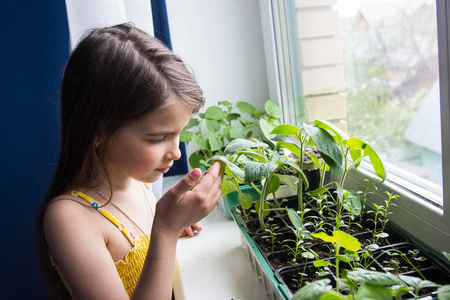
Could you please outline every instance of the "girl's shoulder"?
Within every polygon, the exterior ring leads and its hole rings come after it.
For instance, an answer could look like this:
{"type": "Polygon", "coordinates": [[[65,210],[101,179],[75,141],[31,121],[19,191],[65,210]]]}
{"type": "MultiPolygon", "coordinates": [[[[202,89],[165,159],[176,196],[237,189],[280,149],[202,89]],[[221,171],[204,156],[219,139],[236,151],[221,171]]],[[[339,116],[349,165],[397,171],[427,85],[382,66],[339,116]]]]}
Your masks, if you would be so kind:
{"type": "Polygon", "coordinates": [[[50,201],[46,208],[44,216],[44,232],[47,238],[53,238],[57,239],[68,234],[75,234],[90,235],[85,231],[91,231],[93,225],[98,217],[97,218],[98,213],[91,207],[91,205],[84,200],[71,194],[64,194],[56,197],[50,201]]]}
{"type": "Polygon", "coordinates": [[[70,219],[77,217],[84,218],[88,212],[90,207],[89,203],[78,197],[69,193],[67,194],[60,195],[51,200],[48,204],[45,211],[45,215],[44,219],[51,218],[55,218],[59,219],[71,216],[70,219]]]}

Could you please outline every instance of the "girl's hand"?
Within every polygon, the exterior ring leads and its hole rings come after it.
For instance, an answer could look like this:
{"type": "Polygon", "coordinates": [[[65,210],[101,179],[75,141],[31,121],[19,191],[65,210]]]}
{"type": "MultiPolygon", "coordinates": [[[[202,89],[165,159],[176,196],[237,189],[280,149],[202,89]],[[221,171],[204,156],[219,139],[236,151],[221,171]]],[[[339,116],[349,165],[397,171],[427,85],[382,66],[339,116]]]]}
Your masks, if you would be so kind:
{"type": "Polygon", "coordinates": [[[154,228],[171,237],[178,238],[184,229],[189,228],[209,214],[216,205],[222,194],[221,185],[223,175],[223,171],[219,162],[215,162],[205,174],[201,181],[197,184],[202,174],[200,169],[194,169],[189,173],[179,182],[164,194],[158,202],[156,208],[154,223],[154,228]]]}
{"type": "Polygon", "coordinates": [[[180,236],[181,237],[190,236],[190,237],[194,236],[195,231],[199,232],[200,230],[201,232],[202,228],[198,223],[196,223],[191,226],[184,229],[180,236]]]}

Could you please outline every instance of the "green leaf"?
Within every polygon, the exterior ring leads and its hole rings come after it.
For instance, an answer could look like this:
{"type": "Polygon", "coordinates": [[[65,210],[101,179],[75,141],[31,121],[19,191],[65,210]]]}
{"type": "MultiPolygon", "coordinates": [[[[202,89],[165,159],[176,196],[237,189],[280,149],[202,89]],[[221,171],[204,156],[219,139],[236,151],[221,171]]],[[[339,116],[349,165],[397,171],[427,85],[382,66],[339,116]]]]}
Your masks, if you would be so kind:
{"type": "Polygon", "coordinates": [[[282,175],[278,174],[278,176],[282,179],[281,182],[285,184],[291,188],[292,190],[296,191],[298,188],[297,184],[292,181],[290,177],[291,175],[289,177],[287,176],[282,175]]]}
{"type": "Polygon", "coordinates": [[[205,121],[205,125],[208,131],[209,131],[213,133],[217,133],[216,132],[220,131],[221,126],[217,120],[206,119],[205,121]]]}
{"type": "Polygon", "coordinates": [[[450,253],[444,251],[442,252],[444,256],[447,260],[449,260],[450,263],[450,253]]]}
{"type": "Polygon", "coordinates": [[[300,129],[297,127],[293,125],[289,124],[283,124],[276,126],[270,133],[270,134],[281,135],[296,135],[299,133],[300,129]]]}
{"type": "Polygon", "coordinates": [[[192,128],[199,125],[200,123],[198,119],[196,118],[191,118],[188,123],[184,129],[185,130],[192,128]]]}
{"type": "MultiPolygon", "coordinates": [[[[222,196],[224,196],[232,192],[237,191],[236,185],[230,180],[225,178],[222,181],[221,186],[222,192],[222,196]]],[[[231,177],[226,176],[229,178],[231,177]]]]}
{"type": "Polygon", "coordinates": [[[227,121],[230,122],[236,120],[240,118],[240,114],[236,113],[229,113],[227,117],[226,118],[227,121]]]}
{"type": "Polygon", "coordinates": [[[301,157],[300,151],[300,147],[296,144],[287,142],[277,142],[276,145],[275,149],[282,147],[290,151],[298,157],[301,157]]]}
{"type": "Polygon", "coordinates": [[[336,137],[338,143],[340,144],[342,140],[346,140],[350,137],[348,135],[336,126],[329,122],[324,120],[321,120],[317,119],[316,121],[315,119],[314,126],[315,126],[323,129],[332,131],[336,137]]]}
{"type": "Polygon", "coordinates": [[[198,135],[193,137],[193,141],[200,149],[205,150],[211,151],[211,150],[209,142],[209,137],[205,135],[198,135]]]}
{"type": "MultiPolygon", "coordinates": [[[[269,215],[270,211],[267,209],[270,209],[270,205],[266,202],[264,200],[264,208],[263,217],[267,217],[269,215]]],[[[260,200],[256,202],[255,203],[255,209],[258,213],[260,210],[260,206],[261,200],[260,200]]]]}
{"type": "Polygon", "coordinates": [[[180,142],[184,142],[187,143],[191,141],[193,137],[193,134],[191,132],[183,130],[180,134],[179,138],[180,142]]]}
{"type": "Polygon", "coordinates": [[[271,194],[274,193],[279,189],[281,181],[280,177],[276,175],[273,175],[270,179],[269,185],[268,189],[267,194],[271,194]]]}
{"type": "Polygon", "coordinates": [[[343,262],[347,263],[351,262],[351,259],[349,257],[342,255],[335,255],[335,258],[343,262]]]}
{"type": "Polygon", "coordinates": [[[206,119],[215,120],[221,120],[226,118],[228,114],[229,113],[225,111],[220,108],[221,107],[215,106],[209,106],[205,112],[205,117],[206,119]]]}
{"type": "Polygon", "coordinates": [[[254,113],[256,109],[255,110],[254,106],[247,102],[242,101],[238,101],[236,104],[236,106],[241,112],[251,116],[253,116],[254,113]]]}
{"type": "Polygon", "coordinates": [[[289,218],[293,225],[295,229],[299,229],[298,230],[302,228],[302,224],[301,219],[295,210],[291,208],[288,208],[287,211],[289,218]]]}
{"type": "Polygon", "coordinates": [[[321,260],[317,260],[313,262],[314,266],[318,268],[320,267],[324,267],[328,265],[331,262],[327,261],[321,260]]]}
{"type": "Polygon", "coordinates": [[[392,294],[390,289],[385,286],[380,286],[368,284],[366,283],[367,284],[362,284],[359,288],[356,295],[356,299],[373,300],[392,300],[392,294]]]}
{"type": "Polygon", "coordinates": [[[318,300],[347,300],[352,298],[349,298],[336,291],[332,290],[331,290],[322,295],[318,300]]]}
{"type": "Polygon", "coordinates": [[[244,169],[245,173],[245,184],[249,184],[257,180],[261,180],[262,177],[272,172],[277,168],[277,164],[271,163],[270,163],[249,162],[245,165],[244,169]]]}
{"type": "Polygon", "coordinates": [[[351,138],[348,140],[348,144],[349,148],[354,148],[361,149],[365,150],[363,156],[368,156],[371,162],[375,172],[380,179],[382,179],[382,182],[386,180],[387,174],[385,167],[382,161],[376,151],[368,144],[356,138],[351,138]]]}
{"type": "Polygon", "coordinates": [[[219,101],[218,104],[221,105],[225,106],[226,108],[230,110],[232,107],[232,103],[228,101],[219,101]]]}
{"type": "Polygon", "coordinates": [[[440,300],[443,300],[450,299],[450,285],[446,285],[439,287],[437,291],[438,295],[438,299],[440,300]]]}
{"type": "MultiPolygon", "coordinates": [[[[319,159],[313,154],[310,153],[306,153],[311,159],[313,163],[317,168],[321,168],[319,159]]],[[[327,164],[328,168],[329,170],[329,167],[327,164]]]]}
{"type": "Polygon", "coordinates": [[[189,165],[193,168],[199,168],[202,164],[200,162],[201,159],[204,159],[204,155],[198,152],[195,152],[190,155],[188,161],[189,159],[189,165]]]}
{"type": "Polygon", "coordinates": [[[330,236],[323,232],[319,232],[319,233],[312,234],[313,237],[323,240],[323,241],[333,243],[335,240],[333,236],[330,236]]]}
{"type": "Polygon", "coordinates": [[[323,232],[312,234],[313,237],[321,239],[326,242],[329,242],[342,247],[348,250],[353,252],[357,252],[361,247],[361,245],[358,241],[357,238],[353,237],[346,233],[339,230],[334,230],[332,236],[330,236],[323,232]]]}
{"type": "Polygon", "coordinates": [[[292,298],[292,300],[315,300],[322,296],[324,294],[331,290],[332,290],[332,286],[330,284],[330,280],[328,279],[320,279],[306,285],[296,292],[292,298]]]}
{"type": "Polygon", "coordinates": [[[264,111],[260,110],[255,110],[253,117],[256,119],[258,119],[262,117],[265,113],[264,111]]]}
{"type": "Polygon", "coordinates": [[[229,131],[230,138],[234,139],[239,138],[243,138],[245,136],[246,132],[242,127],[234,125],[231,125],[229,131]]]}
{"type": "Polygon", "coordinates": [[[314,197],[315,197],[325,194],[328,190],[328,189],[321,187],[323,188],[318,188],[315,190],[311,192],[311,196],[314,197]]]}
{"type": "Polygon", "coordinates": [[[238,200],[241,205],[244,209],[248,209],[252,206],[253,200],[252,196],[250,194],[244,193],[239,193],[238,196],[238,200]]]}
{"type": "Polygon", "coordinates": [[[344,170],[343,171],[344,156],[339,145],[335,141],[331,135],[325,130],[321,128],[312,126],[305,124],[304,126],[305,130],[310,136],[321,156],[324,160],[330,167],[334,174],[338,176],[342,174],[344,170]]]}
{"type": "Polygon", "coordinates": [[[308,189],[309,187],[309,182],[304,173],[296,163],[290,160],[284,160],[286,161],[277,160],[278,166],[287,165],[297,171],[297,177],[302,181],[304,185],[304,189],[308,189]]]}
{"type": "Polygon", "coordinates": [[[395,289],[394,294],[394,298],[397,299],[402,299],[401,297],[404,295],[408,294],[411,289],[409,287],[405,286],[399,286],[399,287],[395,289]]]}
{"type": "Polygon", "coordinates": [[[399,278],[403,281],[409,286],[415,288],[413,289],[419,290],[426,287],[439,287],[440,285],[435,283],[428,280],[424,280],[418,277],[403,275],[399,275],[399,278]]]}
{"type": "Polygon", "coordinates": [[[278,119],[281,118],[282,114],[282,110],[281,109],[276,102],[275,102],[271,100],[267,100],[265,104],[265,110],[269,116],[271,116],[278,119]]]}
{"type": "Polygon", "coordinates": [[[215,161],[219,161],[225,164],[226,168],[225,169],[225,173],[237,179],[239,183],[243,183],[245,180],[245,175],[243,170],[242,170],[237,166],[228,160],[228,158],[224,156],[211,156],[213,157],[209,158],[208,163],[211,163],[215,161]]]}
{"type": "Polygon", "coordinates": [[[254,158],[263,163],[266,162],[266,158],[260,154],[256,152],[246,151],[236,151],[237,154],[243,154],[247,157],[251,157],[254,158]]]}
{"type": "Polygon", "coordinates": [[[403,282],[396,276],[390,273],[369,270],[359,269],[347,272],[347,278],[354,280],[355,282],[371,284],[372,285],[388,286],[391,285],[403,285],[403,282]]]}
{"type": "Polygon", "coordinates": [[[244,139],[235,139],[228,144],[224,151],[224,154],[234,153],[239,150],[254,148],[261,147],[265,147],[268,145],[267,144],[260,142],[256,142],[244,139]]]}
{"type": "Polygon", "coordinates": [[[224,145],[222,141],[216,137],[214,136],[209,136],[209,139],[208,139],[211,151],[215,152],[213,151],[221,150],[224,145]]]}
{"type": "Polygon", "coordinates": [[[368,144],[356,138],[350,138],[348,141],[348,146],[351,148],[355,147],[356,144],[364,149],[364,156],[368,156],[377,176],[381,178],[381,182],[385,181],[387,176],[386,168],[384,166],[383,162],[377,152],[368,144]],[[361,143],[365,144],[362,147],[361,143]]]}
{"type": "Polygon", "coordinates": [[[275,134],[271,134],[271,132],[274,128],[275,127],[274,125],[269,123],[266,119],[261,118],[259,121],[260,128],[265,138],[270,140],[276,137],[276,135],[275,134]]]}
{"type": "Polygon", "coordinates": [[[357,193],[353,191],[349,191],[350,195],[344,200],[350,205],[351,209],[351,213],[352,213],[357,216],[361,214],[362,209],[362,205],[357,193]]]}

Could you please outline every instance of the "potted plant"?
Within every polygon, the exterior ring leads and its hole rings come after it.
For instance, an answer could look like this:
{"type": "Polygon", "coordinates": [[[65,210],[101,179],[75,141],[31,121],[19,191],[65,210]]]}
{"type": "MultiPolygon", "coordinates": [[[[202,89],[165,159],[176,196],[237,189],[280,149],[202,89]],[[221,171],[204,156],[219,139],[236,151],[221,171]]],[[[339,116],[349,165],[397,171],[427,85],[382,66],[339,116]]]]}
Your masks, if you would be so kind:
{"type": "MultiPolygon", "coordinates": [[[[252,184],[256,180],[265,179],[264,183],[258,191],[259,199],[254,204],[245,196],[240,196],[241,204],[231,210],[232,215],[240,229],[244,246],[253,265],[275,299],[288,299],[295,294],[297,290],[290,291],[285,283],[284,274],[288,274],[299,290],[305,282],[323,282],[318,280],[325,278],[333,283],[325,285],[332,293],[331,299],[345,287],[353,292],[355,287],[348,282],[350,271],[364,270],[382,272],[390,271],[380,264],[381,254],[406,242],[412,242],[387,221],[398,196],[387,193],[387,198],[384,205],[375,205],[372,210],[366,203],[366,197],[376,185],[370,181],[365,191],[349,191],[344,186],[346,175],[350,169],[358,167],[364,156],[369,159],[375,172],[382,182],[386,177],[386,170],[379,156],[371,146],[357,138],[348,136],[328,122],[316,120],[313,125],[304,124],[301,128],[285,123],[274,128],[270,133],[290,137],[277,142],[265,143],[255,140],[236,139],[225,148],[224,153],[231,155],[213,156],[210,160],[219,160],[226,166],[225,173],[236,183],[252,184]],[[283,152],[287,149],[298,157],[304,157],[309,147],[315,147],[320,154],[322,161],[314,160],[320,170],[321,179],[329,169],[337,180],[330,182],[321,181],[318,188],[306,192],[308,181],[301,167],[301,162],[296,163],[286,158],[283,152]],[[279,187],[280,171],[286,167],[296,171],[299,179],[297,183],[287,181],[298,190],[294,198],[268,200],[267,196],[274,193],[279,187]],[[250,224],[258,223],[255,230],[250,224]]],[[[436,268],[447,274],[448,270],[445,264],[434,263],[437,257],[429,256],[436,268]]],[[[422,282],[415,286],[424,286],[433,280],[421,278],[422,282]]],[[[411,289],[414,282],[411,280],[405,284],[405,289],[411,289]]],[[[406,258],[412,259],[411,254],[406,253],[406,258]]],[[[429,288],[437,287],[434,282],[429,288]]],[[[426,271],[417,268],[422,274],[426,271]]]]}
{"type": "Polygon", "coordinates": [[[208,107],[205,112],[199,114],[191,119],[180,135],[180,142],[184,142],[188,144],[192,142],[199,148],[189,156],[189,163],[192,168],[200,167],[203,165],[208,165],[208,159],[214,155],[221,155],[225,146],[234,139],[241,138],[249,139],[254,137],[261,141],[270,138],[269,132],[279,123],[281,115],[281,110],[277,104],[272,100],[268,100],[265,104],[265,111],[255,109],[250,103],[244,101],[240,101],[235,104],[227,101],[220,101],[217,105],[208,107]]]}
{"type": "MultiPolygon", "coordinates": [[[[223,155],[223,151],[228,144],[234,140],[239,138],[248,139],[253,138],[260,141],[270,140],[274,136],[269,134],[273,128],[279,124],[279,119],[281,116],[281,110],[277,104],[271,100],[265,102],[264,111],[257,109],[247,102],[243,101],[239,101],[234,106],[231,102],[225,101],[220,101],[217,105],[208,107],[204,113],[200,113],[195,117],[191,118],[188,124],[180,136],[180,141],[188,143],[192,142],[199,148],[189,156],[189,163],[192,168],[200,167],[206,170],[209,166],[209,158],[215,155],[223,155]]],[[[238,197],[247,197],[248,201],[256,201],[258,194],[254,187],[240,183],[239,189],[234,186],[229,184],[230,182],[224,181],[224,185],[222,185],[223,195],[219,203],[219,207],[226,216],[231,218],[230,211],[231,207],[239,204],[238,197]]]]}

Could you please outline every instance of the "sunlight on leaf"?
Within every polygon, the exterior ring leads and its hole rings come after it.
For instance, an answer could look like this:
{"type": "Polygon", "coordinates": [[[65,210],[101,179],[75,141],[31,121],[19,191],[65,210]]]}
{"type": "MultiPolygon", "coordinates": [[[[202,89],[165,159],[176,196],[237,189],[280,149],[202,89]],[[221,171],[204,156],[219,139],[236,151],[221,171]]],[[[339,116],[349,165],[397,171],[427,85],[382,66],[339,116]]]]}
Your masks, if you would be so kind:
{"type": "Polygon", "coordinates": [[[300,289],[292,298],[292,300],[314,300],[320,298],[320,296],[329,291],[332,289],[329,279],[321,279],[308,284],[300,289]]]}

